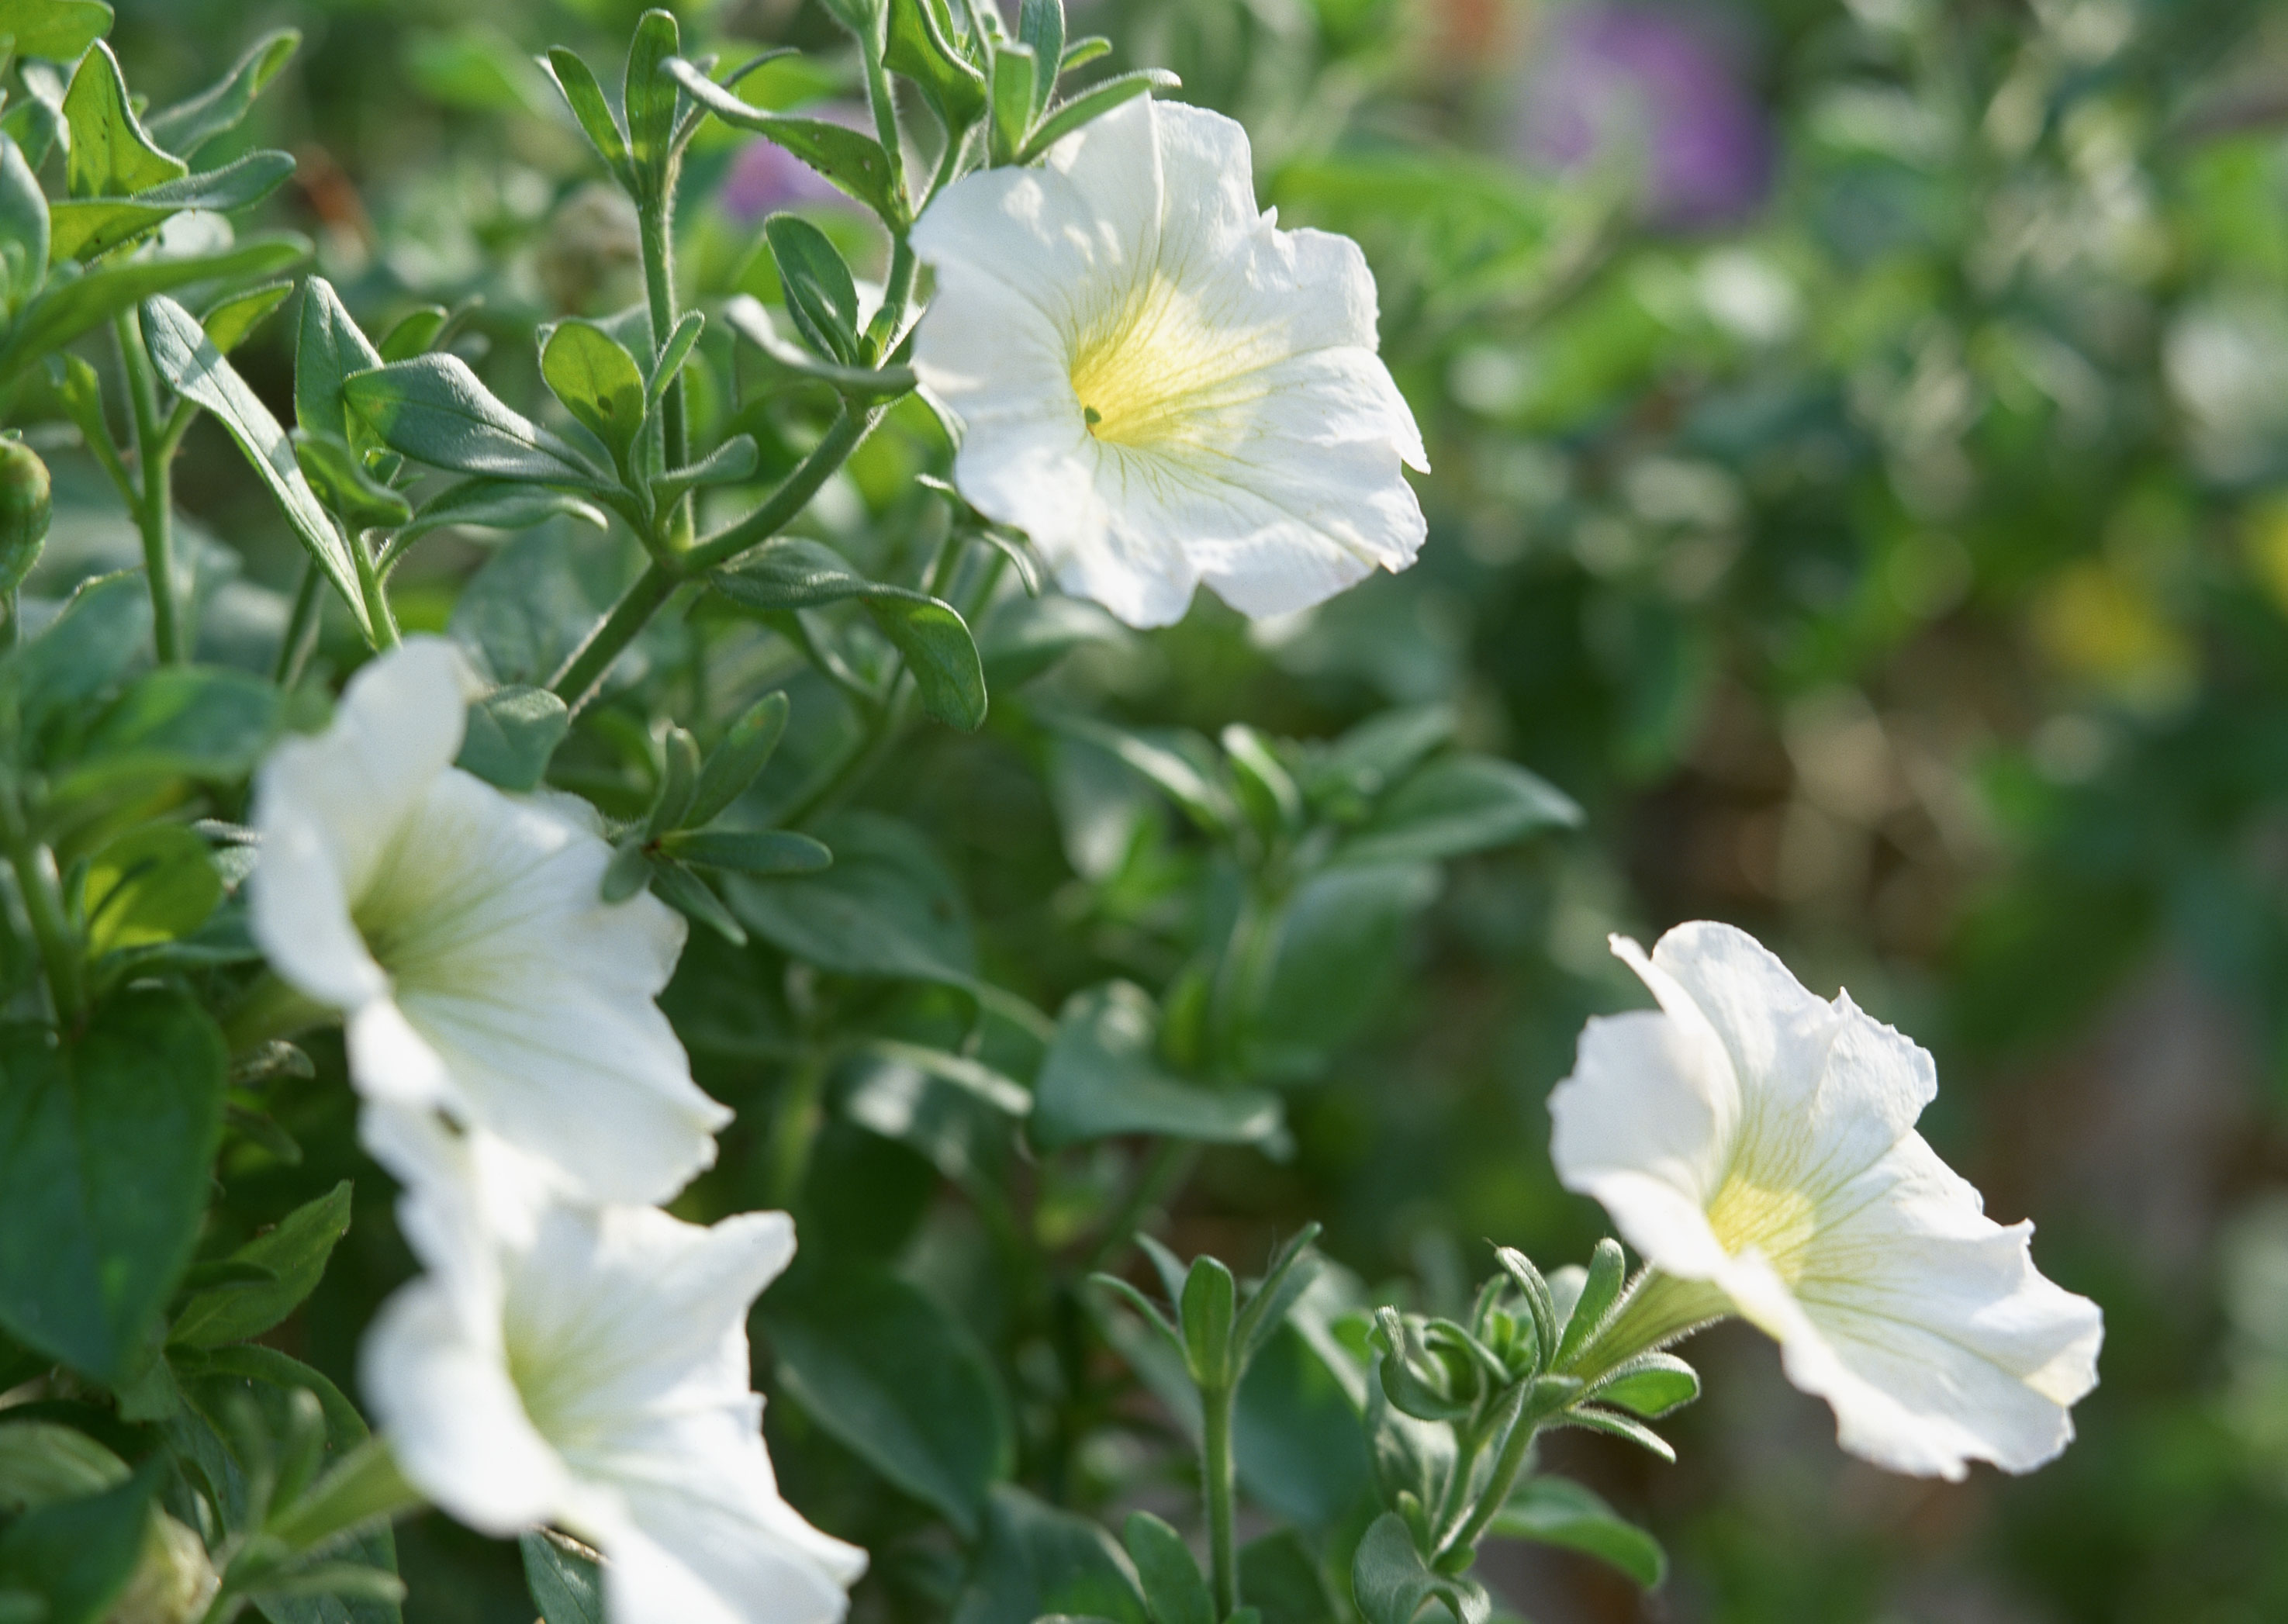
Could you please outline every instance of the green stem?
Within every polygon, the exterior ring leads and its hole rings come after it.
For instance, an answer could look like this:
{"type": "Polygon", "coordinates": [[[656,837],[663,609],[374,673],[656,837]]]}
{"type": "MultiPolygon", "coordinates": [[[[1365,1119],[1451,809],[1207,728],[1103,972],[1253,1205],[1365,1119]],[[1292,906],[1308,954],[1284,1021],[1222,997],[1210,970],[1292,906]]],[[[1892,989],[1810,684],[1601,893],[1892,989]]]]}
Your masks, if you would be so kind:
{"type": "Polygon", "coordinates": [[[306,560],[274,669],[274,681],[282,687],[291,686],[306,664],[319,622],[323,578],[314,558],[306,560]]]}
{"type": "MultiPolygon", "coordinates": [[[[1474,1546],[1485,1529],[1506,1504],[1524,1465],[1538,1428],[1539,1417],[1521,1413],[1511,1425],[1483,1493],[1469,1515],[1439,1549],[1439,1555],[1474,1546]]],[[[1520,1404],[1529,1395],[1521,1390],[1520,1404]]]]}
{"type": "Polygon", "coordinates": [[[906,234],[896,235],[886,282],[884,298],[863,338],[863,357],[870,366],[878,366],[903,337],[900,329],[910,307],[914,287],[918,277],[918,262],[906,234]]]}
{"type": "Polygon", "coordinates": [[[397,647],[401,640],[387,597],[381,573],[362,532],[351,537],[351,547],[361,590],[373,629],[374,646],[380,651],[397,647]]]}
{"type": "Polygon", "coordinates": [[[19,589],[12,588],[0,596],[0,654],[13,649],[20,639],[19,589]]]}
{"type": "MultiPolygon", "coordinates": [[[[640,208],[641,250],[652,331],[652,353],[655,359],[673,329],[678,316],[673,280],[671,222],[673,178],[671,174],[657,197],[644,201],[640,208]]],[[[688,458],[683,384],[679,376],[669,383],[661,401],[663,467],[670,469],[684,466],[688,458]]],[[[693,531],[693,498],[687,491],[677,503],[664,527],[671,547],[679,549],[689,544],[693,531]]]]}
{"type": "MultiPolygon", "coordinates": [[[[890,195],[899,201],[894,206],[910,219],[910,210],[903,201],[905,186],[902,150],[894,101],[885,65],[883,42],[870,32],[861,37],[862,53],[867,80],[870,107],[876,123],[878,139],[888,162],[890,195]]],[[[900,221],[886,222],[895,227],[900,221]]]]}
{"type": "Polygon", "coordinates": [[[823,1121],[823,1093],[828,1070],[828,1056],[822,1050],[811,1049],[790,1068],[773,1113],[765,1187],[765,1205],[783,1209],[790,1208],[799,1192],[815,1139],[823,1121]]]}
{"type": "Polygon", "coordinates": [[[12,785],[0,786],[0,844],[4,844],[45,969],[49,990],[60,1024],[75,1027],[86,1011],[86,994],[82,948],[70,926],[63,903],[60,879],[52,851],[31,838],[12,785]]]}
{"type": "Polygon", "coordinates": [[[572,655],[550,685],[576,713],[592,699],[615,662],[672,594],[679,583],[678,573],[655,559],[572,655]]]}
{"type": "Polygon", "coordinates": [[[854,409],[846,405],[841,408],[818,443],[767,500],[750,514],[695,544],[681,557],[680,566],[685,574],[695,574],[727,564],[752,547],[774,536],[798,515],[831,475],[845,463],[886,409],[879,405],[854,409]]]}
{"type": "Polygon", "coordinates": [[[1210,1541],[1211,1575],[1217,1619],[1227,1620],[1240,1604],[1235,1528],[1235,1463],[1233,1450],[1235,1387],[1202,1390],[1204,1494],[1210,1541]]]}
{"type": "Polygon", "coordinates": [[[135,516],[141,535],[149,590],[153,604],[155,652],[161,663],[179,663],[186,658],[174,582],[171,524],[171,463],[174,447],[160,417],[155,374],[135,314],[123,311],[113,321],[128,387],[135,432],[140,485],[135,516]]]}

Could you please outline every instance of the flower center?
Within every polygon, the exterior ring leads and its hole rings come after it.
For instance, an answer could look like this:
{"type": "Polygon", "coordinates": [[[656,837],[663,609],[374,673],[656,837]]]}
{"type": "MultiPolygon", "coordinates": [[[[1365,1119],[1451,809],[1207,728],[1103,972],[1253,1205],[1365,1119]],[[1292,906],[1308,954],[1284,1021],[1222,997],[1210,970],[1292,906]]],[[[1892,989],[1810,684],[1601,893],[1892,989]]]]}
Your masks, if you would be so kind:
{"type": "Polygon", "coordinates": [[[1235,352],[1244,347],[1212,330],[1198,309],[1197,301],[1164,276],[1156,273],[1081,330],[1072,345],[1069,376],[1088,432],[1099,441],[1138,449],[1180,444],[1201,439],[1203,412],[1219,402],[1216,387],[1231,377],[1235,352]]]}
{"type": "Polygon", "coordinates": [[[1710,1226],[1728,1253],[1736,1256],[1753,1246],[1787,1284],[1793,1286],[1802,1274],[1805,1249],[1817,1231],[1817,1207],[1812,1197],[1798,1187],[1766,1185],[1736,1168],[1720,1186],[1706,1214],[1710,1226]]]}

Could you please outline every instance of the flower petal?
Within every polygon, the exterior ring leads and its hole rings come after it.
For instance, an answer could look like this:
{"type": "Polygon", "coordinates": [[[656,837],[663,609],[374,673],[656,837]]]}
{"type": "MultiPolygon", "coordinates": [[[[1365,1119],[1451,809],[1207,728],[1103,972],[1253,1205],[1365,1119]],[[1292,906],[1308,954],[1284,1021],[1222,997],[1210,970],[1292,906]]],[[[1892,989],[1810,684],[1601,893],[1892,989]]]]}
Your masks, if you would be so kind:
{"type": "Polygon", "coordinates": [[[1728,1139],[1724,1128],[1737,1116],[1736,1092],[1728,1064],[1709,1038],[1661,1014],[1641,1011],[1590,1020],[1582,1034],[1575,1071],[1551,1094],[1552,1160],[1565,1187],[1600,1200],[1623,1235],[1654,1266],[1687,1279],[1716,1279],[1728,1261],[1704,1216],[1704,1206],[1722,1176],[1728,1139]]]}
{"type": "Polygon", "coordinates": [[[556,1516],[568,1484],[561,1460],[531,1425],[497,1343],[440,1281],[423,1279],[403,1287],[385,1304],[365,1342],[361,1362],[361,1383],[401,1472],[425,1495],[465,1525],[503,1537],[556,1516]]]}
{"type": "Polygon", "coordinates": [[[606,905],[599,891],[610,848],[552,801],[509,797],[455,768],[440,775],[375,879],[369,930],[394,977],[396,1006],[443,1066],[456,1113],[554,1163],[590,1200],[645,1201],[667,1199],[714,1156],[712,1135],[730,1116],[692,1081],[687,1058],[654,999],[671,974],[687,931],[682,917],[647,894],[606,905]]]}

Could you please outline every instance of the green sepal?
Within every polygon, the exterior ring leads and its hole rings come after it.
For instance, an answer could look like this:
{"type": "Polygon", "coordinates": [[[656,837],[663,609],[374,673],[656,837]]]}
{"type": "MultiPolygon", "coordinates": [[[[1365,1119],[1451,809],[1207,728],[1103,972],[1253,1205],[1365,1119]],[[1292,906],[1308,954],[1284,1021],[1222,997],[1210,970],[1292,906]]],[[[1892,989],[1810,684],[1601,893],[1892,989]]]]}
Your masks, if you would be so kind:
{"type": "Polygon", "coordinates": [[[727,729],[704,763],[687,817],[689,827],[703,828],[713,822],[751,786],[770,760],[785,732],[791,707],[784,692],[772,692],[749,709],[727,729]]]}

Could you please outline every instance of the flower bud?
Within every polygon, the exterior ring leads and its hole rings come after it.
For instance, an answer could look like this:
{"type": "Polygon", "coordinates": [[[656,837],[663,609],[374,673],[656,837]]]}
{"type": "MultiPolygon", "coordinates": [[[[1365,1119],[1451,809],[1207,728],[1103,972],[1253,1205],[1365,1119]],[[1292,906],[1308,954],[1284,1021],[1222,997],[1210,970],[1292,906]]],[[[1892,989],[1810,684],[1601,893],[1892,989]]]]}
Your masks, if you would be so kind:
{"type": "Polygon", "coordinates": [[[105,1624],[187,1624],[203,1618],[220,1582],[198,1534],[169,1515],[155,1509],[141,1557],[128,1588],[105,1617],[105,1624]]]}
{"type": "Polygon", "coordinates": [[[50,475],[43,460],[20,440],[0,440],[0,593],[12,592],[19,587],[39,556],[50,525],[52,503],[50,475]]]}

